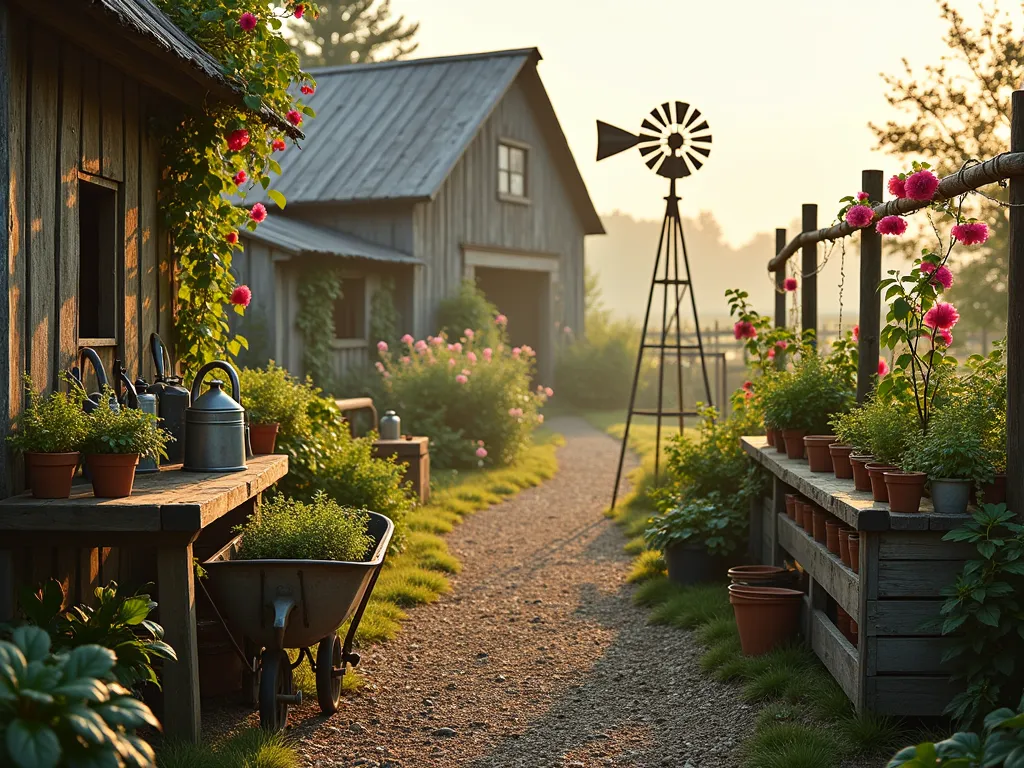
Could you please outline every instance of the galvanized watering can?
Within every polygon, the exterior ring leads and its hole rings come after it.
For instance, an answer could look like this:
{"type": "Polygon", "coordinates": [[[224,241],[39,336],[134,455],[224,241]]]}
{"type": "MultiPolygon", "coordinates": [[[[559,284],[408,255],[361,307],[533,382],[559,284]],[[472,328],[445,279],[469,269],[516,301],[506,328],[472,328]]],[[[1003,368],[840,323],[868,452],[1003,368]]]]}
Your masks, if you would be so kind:
{"type": "Polygon", "coordinates": [[[245,409],[240,405],[240,387],[237,373],[228,362],[216,361],[207,364],[200,370],[194,380],[191,392],[192,405],[185,411],[185,431],[184,470],[200,472],[232,472],[246,469],[247,447],[247,430],[245,409]],[[223,380],[212,380],[206,393],[200,396],[201,387],[205,376],[214,369],[221,369],[228,374],[231,384],[231,395],[223,390],[223,380]]]}

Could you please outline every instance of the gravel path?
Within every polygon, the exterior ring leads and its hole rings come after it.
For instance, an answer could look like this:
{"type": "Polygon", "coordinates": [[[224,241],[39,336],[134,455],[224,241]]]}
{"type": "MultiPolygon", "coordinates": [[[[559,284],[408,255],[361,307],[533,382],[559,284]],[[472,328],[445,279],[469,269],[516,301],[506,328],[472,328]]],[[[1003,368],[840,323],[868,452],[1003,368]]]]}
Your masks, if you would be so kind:
{"type": "Polygon", "coordinates": [[[646,624],[646,611],[633,607],[625,579],[630,559],[623,551],[623,535],[601,514],[609,499],[619,444],[579,419],[560,419],[550,425],[568,439],[559,452],[560,470],[555,478],[500,505],[474,515],[446,538],[464,566],[450,593],[435,604],[414,609],[396,641],[368,650],[360,669],[370,683],[361,694],[346,699],[339,715],[324,720],[314,702],[292,711],[290,734],[310,768],[529,768],[617,765],[682,768],[731,768],[739,764],[733,749],[753,727],[753,710],[739,701],[734,690],[702,677],[698,668],[699,649],[689,633],[646,624]]]}

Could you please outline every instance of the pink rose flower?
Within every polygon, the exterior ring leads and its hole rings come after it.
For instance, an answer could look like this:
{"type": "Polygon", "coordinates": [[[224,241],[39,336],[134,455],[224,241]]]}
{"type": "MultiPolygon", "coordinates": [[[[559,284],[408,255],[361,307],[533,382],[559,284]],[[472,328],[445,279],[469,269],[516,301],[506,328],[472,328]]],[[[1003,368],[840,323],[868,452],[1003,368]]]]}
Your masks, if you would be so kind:
{"type": "Polygon", "coordinates": [[[942,265],[935,270],[932,277],[931,282],[936,287],[940,286],[944,289],[949,289],[953,283],[953,275],[950,269],[946,266],[942,265]]]}
{"type": "Polygon", "coordinates": [[[486,449],[482,446],[480,446],[476,449],[475,454],[478,458],[483,459],[487,457],[488,453],[486,449]]]}
{"type": "Polygon", "coordinates": [[[400,358],[400,362],[405,365],[407,365],[411,363],[411,358],[408,356],[403,356],[400,358]]]}
{"type": "Polygon", "coordinates": [[[444,344],[444,338],[439,336],[437,337],[430,337],[430,343],[436,346],[440,346],[440,345],[444,344]]]}
{"type": "Polygon", "coordinates": [[[296,126],[300,126],[303,120],[302,115],[297,109],[291,109],[286,114],[286,118],[292,125],[296,126]]]}
{"type": "Polygon", "coordinates": [[[450,358],[449,357],[448,362],[449,367],[454,367],[456,363],[455,359],[454,358],[450,358]]]}
{"type": "Polygon", "coordinates": [[[873,221],[874,213],[868,206],[862,205],[855,205],[848,209],[845,218],[846,223],[855,228],[862,228],[868,226],[873,221]]]}
{"type": "Polygon", "coordinates": [[[869,194],[863,191],[861,191],[856,194],[856,199],[861,202],[869,201],[870,197],[869,194]]]}
{"type": "Polygon", "coordinates": [[[748,339],[752,339],[757,337],[757,330],[751,322],[742,320],[736,322],[734,325],[734,335],[737,340],[748,339]]]}
{"type": "Polygon", "coordinates": [[[512,351],[512,356],[517,359],[519,358],[522,352],[521,348],[519,347],[515,347],[512,351]]]}
{"type": "Polygon", "coordinates": [[[257,25],[258,20],[256,16],[250,12],[246,12],[241,15],[238,22],[240,28],[244,31],[248,32],[253,30],[257,25]]]}
{"type": "Polygon", "coordinates": [[[464,335],[467,339],[472,340],[474,337],[474,332],[472,329],[468,328],[464,330],[464,335]]]}
{"type": "Polygon", "coordinates": [[[239,170],[232,179],[236,186],[238,186],[244,183],[247,179],[247,173],[243,170],[239,170]]]}
{"type": "Polygon", "coordinates": [[[956,324],[959,319],[959,314],[953,305],[948,303],[938,303],[925,314],[924,321],[924,325],[930,328],[934,328],[940,330],[949,330],[956,324]]]}
{"type": "Polygon", "coordinates": [[[248,144],[250,139],[249,132],[244,129],[239,129],[231,132],[227,139],[228,148],[232,151],[240,151],[248,144]]]}
{"type": "Polygon", "coordinates": [[[471,364],[475,364],[477,361],[477,355],[471,351],[466,354],[467,359],[471,364]]]}
{"type": "Polygon", "coordinates": [[[920,170],[908,176],[905,182],[905,189],[906,197],[915,200],[931,200],[938,186],[939,181],[935,174],[928,170],[920,170]]]}
{"type": "Polygon", "coordinates": [[[796,292],[798,285],[796,278],[790,277],[786,277],[783,284],[785,290],[789,292],[796,292]]]}
{"type": "Polygon", "coordinates": [[[257,203],[251,207],[249,215],[251,220],[257,223],[263,222],[267,217],[267,211],[265,207],[262,203],[257,203]]]}
{"type": "Polygon", "coordinates": [[[788,348],[788,341],[784,340],[780,340],[775,343],[775,347],[780,350],[784,350],[788,348]]]}
{"type": "Polygon", "coordinates": [[[538,424],[543,424],[544,422],[544,415],[542,414],[538,414],[537,416],[537,420],[538,424]]]}
{"type": "Polygon", "coordinates": [[[774,360],[775,356],[776,356],[776,352],[774,348],[768,350],[767,355],[768,359],[774,360]]]}
{"type": "Polygon", "coordinates": [[[248,307],[251,301],[252,297],[251,291],[247,285],[238,285],[233,291],[230,298],[232,304],[244,307],[248,307]]]}
{"type": "Polygon", "coordinates": [[[990,234],[988,225],[983,222],[969,222],[967,223],[954,225],[951,230],[951,234],[961,243],[968,246],[982,244],[986,242],[990,234]]]}
{"type": "Polygon", "coordinates": [[[490,362],[492,358],[493,354],[493,350],[489,347],[484,349],[482,353],[485,361],[490,362]]]}
{"type": "Polygon", "coordinates": [[[376,360],[375,365],[376,370],[380,373],[385,373],[385,367],[382,362],[376,360]]]}
{"type": "Polygon", "coordinates": [[[876,226],[876,230],[880,235],[897,236],[904,234],[908,226],[906,220],[899,216],[895,215],[890,215],[882,218],[876,226]]]}
{"type": "Polygon", "coordinates": [[[547,386],[544,390],[544,394],[549,398],[553,397],[554,393],[552,388],[547,386]]]}
{"type": "Polygon", "coordinates": [[[455,378],[456,383],[461,384],[466,384],[468,381],[468,377],[463,374],[458,374],[455,378]]]}
{"type": "Polygon", "coordinates": [[[411,335],[407,333],[401,337],[400,342],[405,345],[410,345],[414,343],[414,339],[411,335]]]}
{"type": "Polygon", "coordinates": [[[854,341],[860,342],[859,341],[859,324],[854,326],[852,332],[854,341]]]}
{"type": "Polygon", "coordinates": [[[904,199],[907,195],[905,185],[905,180],[901,179],[899,175],[893,175],[888,182],[888,190],[896,199],[904,199]]]}
{"type": "Polygon", "coordinates": [[[382,354],[387,352],[389,348],[388,344],[382,340],[377,343],[378,352],[382,353],[382,354]]]}
{"type": "Polygon", "coordinates": [[[426,352],[428,348],[427,344],[424,340],[420,340],[415,343],[414,347],[417,352],[422,353],[426,352]]]}
{"type": "Polygon", "coordinates": [[[953,337],[951,333],[948,329],[941,329],[936,331],[936,337],[944,346],[948,347],[952,345],[953,341],[953,337]]]}
{"type": "Polygon", "coordinates": [[[882,377],[886,376],[889,372],[889,367],[887,363],[884,359],[880,359],[878,365],[878,376],[882,377]]]}
{"type": "Polygon", "coordinates": [[[508,321],[507,317],[503,314],[499,314],[495,319],[496,324],[500,327],[504,327],[507,325],[508,321]]]}

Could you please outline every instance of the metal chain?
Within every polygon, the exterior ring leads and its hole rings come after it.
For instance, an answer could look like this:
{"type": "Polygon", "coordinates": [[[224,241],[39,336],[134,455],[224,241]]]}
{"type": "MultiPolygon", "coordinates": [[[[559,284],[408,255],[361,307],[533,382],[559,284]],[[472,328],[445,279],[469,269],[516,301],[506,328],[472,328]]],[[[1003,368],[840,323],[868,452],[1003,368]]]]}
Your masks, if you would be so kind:
{"type": "Polygon", "coordinates": [[[843,300],[845,280],[845,238],[840,241],[841,246],[840,269],[839,296],[839,335],[842,339],[843,304],[843,300]]]}

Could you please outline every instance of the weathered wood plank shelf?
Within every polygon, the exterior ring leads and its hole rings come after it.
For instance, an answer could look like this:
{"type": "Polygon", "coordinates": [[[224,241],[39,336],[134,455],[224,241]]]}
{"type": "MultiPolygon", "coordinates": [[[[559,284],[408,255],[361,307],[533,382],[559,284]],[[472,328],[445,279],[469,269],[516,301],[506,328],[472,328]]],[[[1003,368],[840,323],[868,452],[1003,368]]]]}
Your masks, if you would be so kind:
{"type": "Polygon", "coordinates": [[[253,510],[260,495],[288,472],[287,456],[267,455],[249,459],[247,470],[231,473],[187,473],[175,464],[156,473],[137,476],[132,496],[120,499],[96,499],[88,484],[76,485],[70,499],[42,500],[23,494],[0,501],[0,613],[14,605],[12,596],[20,585],[35,586],[38,580],[14,567],[18,552],[42,543],[55,547],[124,547],[154,552],[159,620],[165,629],[165,638],[176,651],[179,661],[165,665],[162,675],[165,731],[175,737],[198,742],[200,727],[200,709],[193,557],[193,546],[214,550],[229,539],[232,527],[244,521],[253,510]]]}
{"type": "Polygon", "coordinates": [[[950,585],[972,551],[969,546],[941,541],[945,532],[961,525],[967,517],[936,514],[926,502],[919,514],[893,514],[886,504],[873,501],[870,493],[854,491],[852,480],[839,480],[830,473],[811,473],[805,460],[791,460],[767,445],[764,437],[746,437],[741,440],[748,455],[774,478],[768,495],[751,503],[751,552],[759,562],[780,565],[787,560],[795,561],[808,575],[809,586],[802,627],[809,644],[858,709],[902,716],[938,716],[957,691],[941,659],[949,643],[932,624],[942,603],[941,589],[950,585]],[[798,493],[860,533],[859,572],[855,572],[785,515],[785,493],[798,493]],[[842,607],[859,626],[856,648],[839,630],[835,620],[838,607],[842,607]]]}

